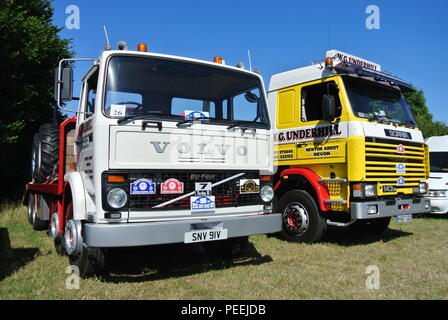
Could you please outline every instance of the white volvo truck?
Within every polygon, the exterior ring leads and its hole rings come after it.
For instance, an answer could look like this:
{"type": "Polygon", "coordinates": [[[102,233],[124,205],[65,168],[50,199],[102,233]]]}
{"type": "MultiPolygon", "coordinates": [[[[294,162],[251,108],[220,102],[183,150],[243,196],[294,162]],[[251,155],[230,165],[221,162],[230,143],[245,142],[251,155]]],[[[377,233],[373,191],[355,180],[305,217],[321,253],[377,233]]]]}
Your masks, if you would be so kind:
{"type": "MultiPolygon", "coordinates": [[[[273,169],[273,143],[264,85],[260,75],[241,68],[225,65],[218,56],[211,62],[146,52],[146,46],[139,44],[139,51],[118,50],[104,51],[84,76],[77,115],[57,126],[49,124],[43,125],[35,137],[33,146],[32,181],[25,187],[30,222],[36,230],[46,230],[54,240],[57,252],[68,254],[71,265],[78,266],[82,278],[100,272],[105,263],[105,248],[203,242],[205,252],[219,252],[226,256],[250,235],[272,233],[281,231],[281,215],[272,213],[273,188],[271,176],[273,169]]],[[[59,105],[72,99],[73,70],[63,64],[77,60],[66,59],[60,63],[57,75],[56,92],[59,105]]]]}

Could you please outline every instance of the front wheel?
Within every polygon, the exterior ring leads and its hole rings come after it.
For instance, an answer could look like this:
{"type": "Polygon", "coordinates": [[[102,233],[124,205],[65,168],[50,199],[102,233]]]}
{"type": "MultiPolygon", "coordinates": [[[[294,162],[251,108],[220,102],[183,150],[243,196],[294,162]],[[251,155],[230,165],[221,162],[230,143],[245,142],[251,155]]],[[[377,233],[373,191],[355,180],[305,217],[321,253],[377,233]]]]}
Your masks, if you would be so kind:
{"type": "Polygon", "coordinates": [[[73,220],[73,207],[71,202],[67,209],[67,216],[69,219],[66,224],[64,236],[62,239],[64,247],[64,252],[66,252],[68,256],[70,265],[78,268],[78,277],[85,278],[101,274],[105,267],[106,259],[105,249],[101,248],[93,248],[87,247],[84,243],[82,235],[82,223],[79,221],[73,220]]]}
{"type": "Polygon", "coordinates": [[[69,262],[71,266],[77,266],[79,273],[79,277],[84,279],[90,277],[101,274],[104,269],[105,265],[105,249],[99,248],[94,248],[84,247],[81,254],[77,255],[69,255],[69,262]]]}
{"type": "Polygon", "coordinates": [[[327,229],[327,223],[325,219],[320,216],[319,210],[312,196],[308,192],[300,190],[293,190],[286,193],[279,201],[279,210],[283,216],[283,227],[280,234],[283,239],[293,242],[314,243],[320,241],[327,229]]]}

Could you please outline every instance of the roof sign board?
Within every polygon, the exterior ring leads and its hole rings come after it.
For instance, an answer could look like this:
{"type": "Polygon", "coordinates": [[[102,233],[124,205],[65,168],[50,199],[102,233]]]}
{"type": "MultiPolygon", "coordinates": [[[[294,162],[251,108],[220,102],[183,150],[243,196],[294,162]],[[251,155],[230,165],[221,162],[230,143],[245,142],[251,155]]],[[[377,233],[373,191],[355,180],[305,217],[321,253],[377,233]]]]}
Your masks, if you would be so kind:
{"type": "Polygon", "coordinates": [[[336,50],[331,50],[326,53],[326,57],[332,57],[335,65],[341,62],[345,62],[349,63],[376,71],[381,71],[381,65],[349,54],[336,50]]]}

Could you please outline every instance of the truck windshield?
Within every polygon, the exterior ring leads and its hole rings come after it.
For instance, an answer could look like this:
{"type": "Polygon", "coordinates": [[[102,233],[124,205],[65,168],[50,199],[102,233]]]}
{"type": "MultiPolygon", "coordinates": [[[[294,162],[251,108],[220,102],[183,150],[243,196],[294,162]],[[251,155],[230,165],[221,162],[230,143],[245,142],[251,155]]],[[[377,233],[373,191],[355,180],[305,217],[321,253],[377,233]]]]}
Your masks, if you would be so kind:
{"type": "Polygon", "coordinates": [[[258,77],[242,72],[188,62],[156,58],[151,58],[131,56],[116,56],[111,58],[108,67],[107,80],[104,104],[104,111],[107,116],[120,118],[125,117],[154,118],[162,120],[181,121],[187,119],[205,118],[211,124],[218,124],[231,125],[236,122],[241,123],[245,126],[268,128],[269,122],[261,83],[258,77]]]}
{"type": "Polygon", "coordinates": [[[357,78],[348,77],[344,77],[344,82],[353,111],[357,117],[364,118],[381,122],[391,122],[406,125],[415,126],[416,122],[408,105],[400,91],[393,88],[370,81],[357,78]]]}
{"type": "Polygon", "coordinates": [[[448,173],[448,152],[430,152],[430,171],[433,172],[441,172],[448,173]]]}

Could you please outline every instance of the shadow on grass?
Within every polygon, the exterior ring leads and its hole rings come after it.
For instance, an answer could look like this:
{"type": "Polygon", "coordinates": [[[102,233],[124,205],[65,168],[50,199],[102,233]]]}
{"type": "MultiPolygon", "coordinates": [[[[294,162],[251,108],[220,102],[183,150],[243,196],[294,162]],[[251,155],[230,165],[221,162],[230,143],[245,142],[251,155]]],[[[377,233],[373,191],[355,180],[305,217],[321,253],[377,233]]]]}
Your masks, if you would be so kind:
{"type": "Polygon", "coordinates": [[[37,248],[26,248],[10,249],[10,241],[9,237],[8,230],[4,228],[0,228],[0,282],[18,270],[22,268],[35,259],[35,258],[41,251],[37,248]]]}
{"type": "Polygon", "coordinates": [[[409,236],[413,235],[413,233],[392,229],[388,229],[383,232],[379,234],[371,233],[367,233],[355,232],[348,229],[350,228],[340,227],[329,227],[327,232],[321,242],[324,243],[328,243],[337,244],[343,246],[349,246],[364,245],[373,243],[378,242],[387,242],[395,239],[409,236]]]}
{"type": "Polygon", "coordinates": [[[416,218],[420,218],[424,219],[427,218],[439,220],[448,220],[448,214],[427,214],[423,215],[416,218]]]}
{"type": "Polygon", "coordinates": [[[272,262],[272,258],[266,255],[262,256],[250,242],[247,247],[243,249],[241,253],[238,257],[228,260],[220,258],[211,258],[204,253],[201,245],[196,244],[192,245],[178,244],[137,248],[131,248],[115,249],[108,253],[109,263],[109,270],[99,278],[101,281],[115,283],[132,283],[182,277],[210,271],[227,269],[232,267],[250,265],[257,265],[272,262]]]}

